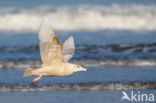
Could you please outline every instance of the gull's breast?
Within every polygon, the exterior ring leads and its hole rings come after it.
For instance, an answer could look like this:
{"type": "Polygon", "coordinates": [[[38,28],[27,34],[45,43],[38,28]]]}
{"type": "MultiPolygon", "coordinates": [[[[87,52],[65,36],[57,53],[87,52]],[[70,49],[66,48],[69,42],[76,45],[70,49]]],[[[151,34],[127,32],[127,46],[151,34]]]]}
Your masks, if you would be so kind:
{"type": "Polygon", "coordinates": [[[58,65],[54,64],[56,65],[51,65],[46,67],[40,68],[38,72],[44,76],[65,76],[73,74],[73,70],[72,72],[71,69],[67,68],[64,64],[56,64],[58,65]]]}

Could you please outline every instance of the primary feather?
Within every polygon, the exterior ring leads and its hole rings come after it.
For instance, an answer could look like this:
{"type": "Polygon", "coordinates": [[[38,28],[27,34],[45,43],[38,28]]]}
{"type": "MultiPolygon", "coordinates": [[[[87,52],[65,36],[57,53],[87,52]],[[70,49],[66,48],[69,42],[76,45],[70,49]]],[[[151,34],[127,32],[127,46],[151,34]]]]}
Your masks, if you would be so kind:
{"type": "Polygon", "coordinates": [[[49,22],[45,20],[45,21],[42,22],[40,28],[39,34],[40,44],[40,52],[43,63],[43,66],[46,66],[52,64],[56,62],[63,62],[64,60],[63,61],[62,49],[62,45],[60,41],[56,35],[55,34],[51,27],[48,23],[49,22]]]}
{"type": "Polygon", "coordinates": [[[73,37],[68,38],[64,43],[63,46],[63,57],[65,62],[68,62],[73,56],[75,51],[75,47],[73,37]]]}

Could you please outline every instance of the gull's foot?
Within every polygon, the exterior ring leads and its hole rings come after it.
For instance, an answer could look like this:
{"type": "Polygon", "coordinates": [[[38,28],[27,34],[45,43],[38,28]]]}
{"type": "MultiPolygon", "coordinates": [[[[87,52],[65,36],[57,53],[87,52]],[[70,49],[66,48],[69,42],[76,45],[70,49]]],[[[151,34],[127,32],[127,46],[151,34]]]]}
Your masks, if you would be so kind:
{"type": "Polygon", "coordinates": [[[34,79],[33,79],[32,83],[34,83],[38,81],[42,78],[42,75],[40,75],[40,76],[34,79]]]}

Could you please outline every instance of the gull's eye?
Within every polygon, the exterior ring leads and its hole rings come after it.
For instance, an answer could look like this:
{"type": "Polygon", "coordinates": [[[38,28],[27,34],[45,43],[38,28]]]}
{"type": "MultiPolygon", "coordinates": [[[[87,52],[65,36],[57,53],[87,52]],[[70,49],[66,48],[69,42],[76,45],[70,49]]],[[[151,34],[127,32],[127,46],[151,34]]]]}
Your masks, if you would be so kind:
{"type": "Polygon", "coordinates": [[[77,68],[81,67],[79,66],[78,64],[77,68]]]}

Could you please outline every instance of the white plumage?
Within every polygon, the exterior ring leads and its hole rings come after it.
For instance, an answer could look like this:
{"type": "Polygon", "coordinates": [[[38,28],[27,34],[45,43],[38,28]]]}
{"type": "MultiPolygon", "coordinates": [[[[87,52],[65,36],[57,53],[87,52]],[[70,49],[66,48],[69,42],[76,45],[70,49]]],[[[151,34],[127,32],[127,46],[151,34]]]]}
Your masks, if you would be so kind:
{"type": "Polygon", "coordinates": [[[42,77],[43,76],[64,76],[73,74],[74,72],[81,71],[86,71],[88,70],[78,65],[69,63],[68,62],[72,57],[74,55],[75,49],[74,41],[73,37],[71,37],[64,42],[63,47],[62,44],[58,38],[55,34],[50,25],[48,20],[46,19],[44,19],[41,24],[39,32],[40,47],[40,51],[41,57],[43,64],[41,68],[37,69],[28,69],[25,71],[24,76],[28,77],[31,76],[38,76],[40,77],[36,78],[32,81],[33,83],[39,81],[42,77]]]}

